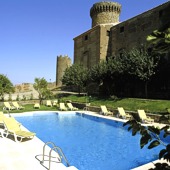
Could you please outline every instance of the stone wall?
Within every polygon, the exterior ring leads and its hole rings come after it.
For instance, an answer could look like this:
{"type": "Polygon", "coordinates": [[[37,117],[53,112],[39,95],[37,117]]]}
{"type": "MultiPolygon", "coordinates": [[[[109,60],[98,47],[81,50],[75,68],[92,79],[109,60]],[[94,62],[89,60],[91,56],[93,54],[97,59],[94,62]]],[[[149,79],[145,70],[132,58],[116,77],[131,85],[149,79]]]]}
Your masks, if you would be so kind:
{"type": "Polygon", "coordinates": [[[122,49],[129,50],[142,44],[148,43],[146,41],[147,36],[153,32],[154,30],[158,29],[164,24],[162,21],[163,17],[165,14],[165,12],[169,12],[169,16],[170,14],[170,8],[169,6],[169,11],[164,11],[164,10],[167,6],[167,4],[165,4],[158,7],[148,11],[144,13],[130,19],[112,27],[110,31],[110,44],[109,42],[110,48],[110,52],[111,56],[113,56],[120,53],[122,49]]]}
{"type": "Polygon", "coordinates": [[[108,53],[108,46],[109,41],[110,29],[112,26],[113,25],[99,25],[86,32],[75,38],[74,39],[74,63],[76,64],[80,64],[87,68],[90,68],[98,63],[102,60],[105,60],[108,53]]]}

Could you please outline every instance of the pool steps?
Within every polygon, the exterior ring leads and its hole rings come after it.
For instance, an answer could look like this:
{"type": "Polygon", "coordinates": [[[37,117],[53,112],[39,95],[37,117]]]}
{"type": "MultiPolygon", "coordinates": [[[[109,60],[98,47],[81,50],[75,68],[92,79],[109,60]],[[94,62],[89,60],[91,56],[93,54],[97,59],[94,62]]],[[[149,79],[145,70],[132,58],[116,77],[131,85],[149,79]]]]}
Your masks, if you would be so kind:
{"type": "Polygon", "coordinates": [[[68,161],[65,156],[61,148],[57,146],[52,142],[46,142],[43,147],[43,153],[39,155],[36,155],[35,158],[39,161],[41,165],[45,167],[46,169],[51,170],[51,167],[52,163],[59,163],[65,165],[66,163],[66,166],[62,166],[64,167],[62,169],[79,170],[73,166],[70,166],[69,162],[68,164],[68,161]],[[49,153],[47,155],[46,152],[45,153],[46,149],[46,147],[49,153]],[[54,156],[52,156],[52,152],[53,153],[57,154],[54,156]],[[51,144],[51,148],[49,147],[51,144]]]}

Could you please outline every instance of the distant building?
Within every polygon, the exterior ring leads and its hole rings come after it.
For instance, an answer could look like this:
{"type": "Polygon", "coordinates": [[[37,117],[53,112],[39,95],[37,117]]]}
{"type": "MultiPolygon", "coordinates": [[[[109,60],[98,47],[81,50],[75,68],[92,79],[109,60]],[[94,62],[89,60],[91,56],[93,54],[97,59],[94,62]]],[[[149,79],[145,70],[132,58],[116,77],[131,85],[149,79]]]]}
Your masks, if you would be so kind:
{"type": "Polygon", "coordinates": [[[23,83],[21,84],[15,85],[15,92],[18,93],[23,92],[27,92],[32,91],[33,85],[30,83],[23,83]]]}

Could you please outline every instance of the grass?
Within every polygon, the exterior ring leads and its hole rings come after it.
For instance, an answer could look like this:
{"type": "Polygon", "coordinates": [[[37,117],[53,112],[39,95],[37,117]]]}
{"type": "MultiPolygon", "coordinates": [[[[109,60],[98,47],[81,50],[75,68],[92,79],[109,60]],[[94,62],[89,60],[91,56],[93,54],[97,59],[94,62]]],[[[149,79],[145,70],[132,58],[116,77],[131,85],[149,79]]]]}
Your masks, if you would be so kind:
{"type": "MultiPolygon", "coordinates": [[[[114,110],[118,108],[116,107],[124,107],[124,109],[131,111],[136,111],[139,109],[143,109],[147,112],[156,113],[163,113],[167,112],[167,108],[170,108],[170,101],[168,100],[151,100],[147,99],[129,98],[117,99],[107,98],[103,98],[103,99],[95,97],[91,97],[90,104],[91,102],[91,106],[96,106],[105,105],[109,108],[114,110]]],[[[72,95],[68,95],[68,96],[62,98],[63,101],[70,100],[73,102],[76,102],[85,103],[86,101],[89,102],[89,98],[88,98],[84,96],[79,97],[79,96],[72,95]]]]}
{"type": "MultiPolygon", "coordinates": [[[[22,106],[24,106],[24,109],[20,110],[11,110],[10,113],[20,113],[32,111],[49,111],[47,110],[51,111],[55,111],[58,109],[55,107],[48,107],[44,105],[41,105],[40,109],[36,109],[32,106],[35,106],[32,104],[27,104],[22,106]]],[[[0,107],[1,111],[3,108],[4,107],[0,107]]],[[[4,113],[7,113],[5,110],[4,113]]]]}
{"type": "MultiPolygon", "coordinates": [[[[131,111],[135,111],[135,112],[139,109],[143,109],[147,112],[154,113],[166,113],[168,107],[170,110],[170,101],[168,100],[153,100],[145,99],[131,98],[115,99],[109,98],[105,98],[91,97],[89,102],[89,97],[84,96],[72,95],[69,95],[59,98],[60,102],[64,102],[67,100],[71,100],[72,102],[83,103],[91,103],[91,106],[96,106],[100,107],[100,105],[106,105],[109,109],[116,110],[117,110],[117,107],[122,107],[126,110],[131,111]]],[[[14,110],[9,112],[12,113],[19,113],[33,111],[55,111],[59,109],[55,107],[48,107],[44,105],[41,105],[40,109],[35,109],[33,108],[33,104],[28,104],[24,105],[25,109],[21,110],[14,110]]],[[[2,107],[1,105],[0,110],[2,110],[3,106],[2,107]]]]}

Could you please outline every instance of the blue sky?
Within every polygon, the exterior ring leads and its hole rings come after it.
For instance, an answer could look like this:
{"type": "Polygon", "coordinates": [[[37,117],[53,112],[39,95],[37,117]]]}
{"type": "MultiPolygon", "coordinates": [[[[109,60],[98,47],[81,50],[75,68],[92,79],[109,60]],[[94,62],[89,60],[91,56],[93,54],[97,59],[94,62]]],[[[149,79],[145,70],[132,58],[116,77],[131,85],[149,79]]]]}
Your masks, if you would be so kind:
{"type": "MultiPolygon", "coordinates": [[[[60,1],[54,0],[0,0],[0,70],[0,74],[6,75],[14,85],[22,83],[34,83],[35,77],[41,78],[43,77],[48,81],[54,82],[56,78],[56,60],[58,55],[68,55],[73,61],[74,43],[73,38],[90,29],[91,27],[90,9],[93,4],[101,1],[93,0],[89,1],[85,0],[64,0],[60,1]]],[[[120,22],[126,20],[164,3],[168,1],[166,0],[117,0],[122,6],[122,11],[120,17],[120,22]]]]}

